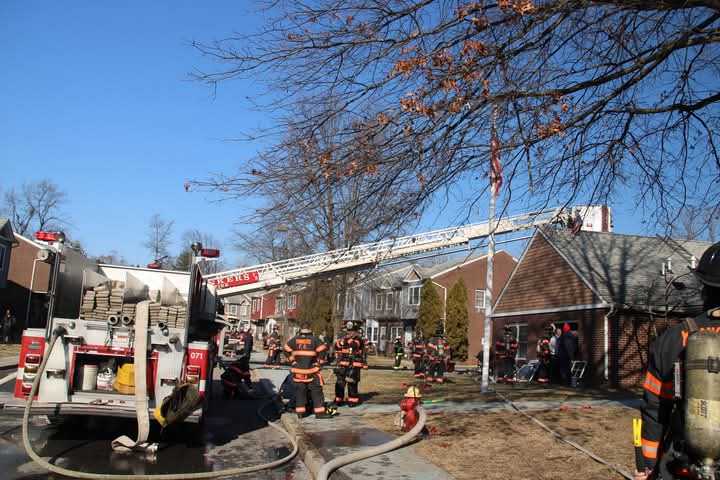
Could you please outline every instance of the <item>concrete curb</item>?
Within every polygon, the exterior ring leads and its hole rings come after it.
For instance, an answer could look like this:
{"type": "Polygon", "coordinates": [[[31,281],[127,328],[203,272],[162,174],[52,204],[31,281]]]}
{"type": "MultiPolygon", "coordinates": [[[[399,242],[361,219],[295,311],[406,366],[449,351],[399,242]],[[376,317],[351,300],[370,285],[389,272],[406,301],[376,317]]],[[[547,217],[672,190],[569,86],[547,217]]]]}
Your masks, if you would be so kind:
{"type": "Polygon", "coordinates": [[[12,357],[1,357],[0,360],[0,369],[15,368],[17,368],[18,364],[18,359],[17,355],[12,357]]]}
{"type": "Polygon", "coordinates": [[[325,463],[325,460],[320,453],[315,447],[305,436],[300,422],[294,413],[283,413],[280,420],[284,428],[295,438],[298,445],[298,454],[300,458],[305,464],[308,470],[311,474],[312,478],[316,478],[320,470],[325,463]]]}

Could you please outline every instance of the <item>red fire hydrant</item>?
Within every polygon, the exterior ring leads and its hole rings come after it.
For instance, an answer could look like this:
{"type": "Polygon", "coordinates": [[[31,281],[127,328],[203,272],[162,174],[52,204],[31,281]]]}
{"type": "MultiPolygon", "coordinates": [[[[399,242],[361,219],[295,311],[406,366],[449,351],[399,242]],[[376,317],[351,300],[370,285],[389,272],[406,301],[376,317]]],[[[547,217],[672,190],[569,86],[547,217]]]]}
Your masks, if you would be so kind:
{"type": "Polygon", "coordinates": [[[421,403],[421,394],[419,388],[411,385],[408,389],[404,397],[400,402],[401,415],[402,419],[402,424],[401,428],[403,432],[408,432],[416,425],[419,419],[419,413],[417,409],[421,403]]]}

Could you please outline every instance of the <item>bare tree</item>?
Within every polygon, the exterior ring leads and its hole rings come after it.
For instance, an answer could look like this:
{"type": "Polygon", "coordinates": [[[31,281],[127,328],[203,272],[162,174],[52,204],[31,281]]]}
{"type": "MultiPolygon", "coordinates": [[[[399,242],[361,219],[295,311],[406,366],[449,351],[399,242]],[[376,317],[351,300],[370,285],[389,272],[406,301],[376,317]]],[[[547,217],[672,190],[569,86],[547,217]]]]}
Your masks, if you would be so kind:
{"type": "Polygon", "coordinates": [[[688,240],[708,240],[714,243],[717,238],[717,232],[720,225],[720,212],[718,212],[719,206],[708,207],[691,205],[686,205],[681,211],[678,216],[678,221],[672,233],[688,240]]]}
{"type": "MultiPolygon", "coordinates": [[[[185,232],[181,238],[181,251],[175,259],[174,266],[175,270],[189,271],[193,260],[193,252],[191,248],[192,243],[200,242],[204,248],[222,249],[222,243],[211,234],[203,232],[197,229],[193,229],[185,232]]],[[[204,273],[215,273],[225,269],[225,262],[220,258],[215,259],[210,259],[205,262],[202,269],[204,273]]]]}
{"type": "MultiPolygon", "coordinates": [[[[331,98],[334,106],[283,120],[277,130],[260,132],[280,146],[289,126],[310,139],[332,123],[341,127],[329,157],[319,146],[305,166],[298,156],[274,167],[303,166],[306,180],[287,193],[317,189],[316,179],[326,179],[336,188],[347,188],[372,174],[372,194],[358,198],[361,204],[387,192],[402,192],[407,202],[389,213],[400,219],[412,218],[443,194],[450,194],[465,179],[481,181],[465,198],[471,208],[488,190],[485,174],[490,170],[491,116],[495,116],[507,192],[505,202],[540,205],[558,201],[608,202],[617,191],[629,188],[660,224],[670,225],[686,203],[715,205],[720,195],[720,156],[717,152],[720,88],[716,79],[720,68],[720,3],[712,0],[681,1],[499,0],[495,2],[428,0],[319,0],[312,2],[274,0],[266,2],[266,23],[256,35],[230,35],[223,40],[194,44],[198,50],[223,64],[218,71],[196,73],[197,78],[213,85],[236,78],[270,79],[271,103],[266,106],[278,113],[302,105],[326,105],[331,98]]],[[[251,176],[257,159],[250,160],[242,172],[223,181],[228,193],[245,192],[242,181],[251,176]]],[[[260,175],[266,175],[266,164],[260,163],[260,175]]]]}
{"type": "Polygon", "coordinates": [[[47,179],[41,181],[23,184],[19,190],[12,188],[4,193],[4,209],[9,216],[15,230],[22,235],[27,235],[37,230],[60,229],[67,223],[66,218],[60,210],[66,199],[66,194],[55,184],[47,179]]]}
{"type": "Polygon", "coordinates": [[[99,255],[93,259],[98,263],[104,264],[119,265],[126,265],[128,264],[125,258],[116,250],[111,250],[108,254],[99,255]]]}
{"type": "Polygon", "coordinates": [[[172,234],[175,221],[163,219],[159,214],[154,214],[150,219],[148,227],[149,227],[146,240],[143,244],[149,251],[153,260],[160,264],[164,268],[169,262],[167,259],[169,255],[169,248],[172,242],[172,234]]]}

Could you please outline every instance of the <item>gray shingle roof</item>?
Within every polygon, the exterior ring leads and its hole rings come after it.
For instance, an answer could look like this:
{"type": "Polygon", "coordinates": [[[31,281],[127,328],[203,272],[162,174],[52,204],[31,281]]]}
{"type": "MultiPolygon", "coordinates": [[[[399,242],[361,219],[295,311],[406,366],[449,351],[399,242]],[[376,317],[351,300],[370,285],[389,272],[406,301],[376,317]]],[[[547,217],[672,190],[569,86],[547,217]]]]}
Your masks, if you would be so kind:
{"type": "MultiPolygon", "coordinates": [[[[582,231],[575,235],[568,231],[545,228],[540,230],[577,272],[604,301],[646,309],[648,305],[663,309],[666,284],[662,272],[662,263],[670,257],[673,273],[669,278],[688,273],[692,255],[699,259],[704,251],[710,246],[709,242],[665,239],[654,237],[582,231]]],[[[691,273],[678,279],[686,288],[678,291],[674,286],[669,288],[669,305],[679,311],[697,310],[702,303],[699,296],[700,284],[691,273]]]]}

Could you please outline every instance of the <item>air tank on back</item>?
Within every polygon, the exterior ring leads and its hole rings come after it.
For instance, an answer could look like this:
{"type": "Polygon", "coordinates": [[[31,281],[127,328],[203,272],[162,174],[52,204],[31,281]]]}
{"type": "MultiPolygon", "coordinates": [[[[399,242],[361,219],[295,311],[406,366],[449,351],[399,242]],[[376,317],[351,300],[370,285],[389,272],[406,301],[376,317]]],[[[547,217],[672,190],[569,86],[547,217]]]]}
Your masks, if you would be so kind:
{"type": "Polygon", "coordinates": [[[713,463],[720,458],[720,334],[708,331],[699,331],[689,336],[687,342],[685,368],[685,381],[684,424],[687,449],[692,458],[699,463],[700,471],[704,473],[711,473],[713,463]]]}

